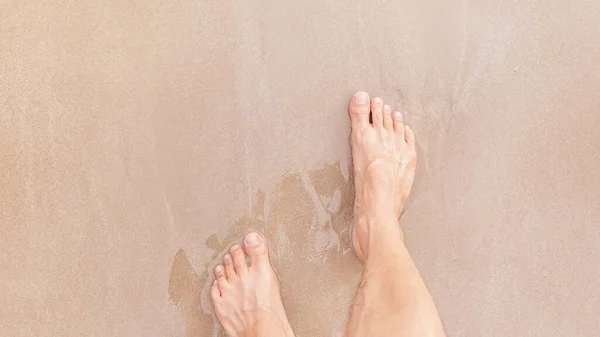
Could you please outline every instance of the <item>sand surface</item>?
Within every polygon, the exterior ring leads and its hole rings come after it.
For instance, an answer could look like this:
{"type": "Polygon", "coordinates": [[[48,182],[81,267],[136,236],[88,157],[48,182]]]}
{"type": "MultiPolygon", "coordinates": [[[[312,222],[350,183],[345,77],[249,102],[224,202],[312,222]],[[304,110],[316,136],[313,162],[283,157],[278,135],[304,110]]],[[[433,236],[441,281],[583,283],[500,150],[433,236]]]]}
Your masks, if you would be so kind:
{"type": "Polygon", "coordinates": [[[600,1],[415,1],[192,1],[40,1],[0,0],[0,336],[221,336],[205,291],[213,278],[209,273],[224,251],[250,229],[260,230],[268,238],[291,322],[298,336],[341,336],[352,297],[362,269],[349,244],[353,197],[346,105],[353,91],[365,90],[400,108],[417,134],[419,162],[416,184],[401,221],[409,246],[436,301],[449,336],[597,336],[600,329],[600,61],[600,1]]]}

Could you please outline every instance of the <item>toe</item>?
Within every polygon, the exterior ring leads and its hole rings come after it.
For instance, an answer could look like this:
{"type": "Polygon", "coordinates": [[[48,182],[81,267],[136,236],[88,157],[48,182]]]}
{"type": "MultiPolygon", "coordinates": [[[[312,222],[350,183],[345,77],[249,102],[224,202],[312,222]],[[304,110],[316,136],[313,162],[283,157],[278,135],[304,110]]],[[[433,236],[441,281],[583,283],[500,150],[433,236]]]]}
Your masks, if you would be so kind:
{"type": "Polygon", "coordinates": [[[214,268],[215,279],[225,278],[225,273],[224,266],[222,265],[219,265],[214,268]]]}
{"type": "Polygon", "coordinates": [[[226,288],[229,283],[228,279],[225,274],[224,268],[222,265],[218,265],[215,269],[214,273],[215,273],[216,280],[217,284],[220,288],[221,289],[226,288]]]}
{"type": "Polygon", "coordinates": [[[227,278],[225,277],[219,277],[221,278],[217,278],[216,281],[219,288],[221,290],[227,289],[230,285],[230,284],[227,278]]]}
{"type": "Polygon", "coordinates": [[[216,280],[215,280],[212,285],[210,289],[210,293],[211,299],[213,302],[213,303],[220,299],[221,295],[218,285],[216,280]]]}
{"type": "Polygon", "coordinates": [[[410,127],[406,126],[405,129],[405,139],[410,149],[414,150],[416,145],[414,132],[410,127]]]}
{"type": "Polygon", "coordinates": [[[247,272],[247,265],[244,253],[242,249],[241,250],[239,245],[235,245],[233,246],[232,246],[230,251],[232,256],[234,269],[235,268],[236,275],[241,275],[247,272]]]}
{"type": "Polygon", "coordinates": [[[230,254],[226,254],[223,258],[223,263],[226,275],[228,279],[235,277],[235,270],[233,264],[232,258],[230,254]]]}
{"type": "Polygon", "coordinates": [[[250,264],[251,268],[255,266],[269,266],[268,248],[265,240],[257,233],[251,232],[246,235],[244,239],[244,246],[246,253],[250,258],[250,264]]]}
{"type": "Polygon", "coordinates": [[[383,108],[383,126],[386,130],[391,131],[393,130],[393,126],[392,113],[391,107],[388,105],[384,105],[383,108]]]}
{"type": "Polygon", "coordinates": [[[363,92],[356,92],[353,96],[349,104],[349,112],[352,122],[354,128],[363,128],[369,125],[369,116],[370,112],[369,97],[367,93],[363,92]]]}
{"type": "Polygon", "coordinates": [[[373,126],[377,128],[382,128],[383,126],[383,103],[381,98],[377,97],[376,97],[371,100],[371,110],[373,122],[373,126]]]}
{"type": "Polygon", "coordinates": [[[404,141],[404,131],[405,129],[402,114],[398,111],[397,111],[393,114],[393,118],[394,130],[398,136],[398,139],[402,141],[403,139],[404,141]]]}

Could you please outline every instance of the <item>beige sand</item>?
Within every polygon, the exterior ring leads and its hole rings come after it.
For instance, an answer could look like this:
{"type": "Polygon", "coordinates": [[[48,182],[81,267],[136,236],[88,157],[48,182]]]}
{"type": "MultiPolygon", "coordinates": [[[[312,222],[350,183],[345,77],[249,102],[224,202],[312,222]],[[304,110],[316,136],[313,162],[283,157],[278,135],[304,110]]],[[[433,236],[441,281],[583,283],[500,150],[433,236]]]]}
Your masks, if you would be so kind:
{"type": "Polygon", "coordinates": [[[407,121],[417,133],[420,161],[414,191],[401,222],[410,248],[432,292],[450,336],[596,336],[600,326],[600,248],[600,29],[600,3],[596,1],[465,2],[457,1],[241,1],[59,2],[2,0],[0,8],[0,336],[212,336],[221,334],[205,292],[212,279],[209,273],[224,250],[251,228],[261,230],[269,239],[289,316],[298,336],[340,336],[361,268],[349,245],[352,202],[346,103],[353,91],[365,90],[406,111],[407,121]]]}

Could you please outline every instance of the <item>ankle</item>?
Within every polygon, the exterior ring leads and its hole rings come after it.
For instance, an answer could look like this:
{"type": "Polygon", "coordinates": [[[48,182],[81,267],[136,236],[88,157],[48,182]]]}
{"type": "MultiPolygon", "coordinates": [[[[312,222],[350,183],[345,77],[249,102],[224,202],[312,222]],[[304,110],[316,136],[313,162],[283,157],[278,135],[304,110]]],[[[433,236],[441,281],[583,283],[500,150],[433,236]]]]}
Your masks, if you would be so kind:
{"type": "Polygon", "coordinates": [[[360,226],[375,227],[388,226],[392,224],[397,224],[398,218],[393,210],[394,209],[386,209],[381,207],[379,209],[373,208],[368,211],[360,209],[355,208],[354,215],[355,213],[355,223],[360,226]]]}

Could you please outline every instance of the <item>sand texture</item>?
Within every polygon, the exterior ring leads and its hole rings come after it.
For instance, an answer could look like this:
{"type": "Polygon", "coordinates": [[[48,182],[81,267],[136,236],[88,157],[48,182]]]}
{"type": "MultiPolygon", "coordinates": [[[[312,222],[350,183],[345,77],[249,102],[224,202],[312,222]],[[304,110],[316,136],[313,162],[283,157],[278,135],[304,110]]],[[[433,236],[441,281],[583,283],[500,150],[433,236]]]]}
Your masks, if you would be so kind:
{"type": "Polygon", "coordinates": [[[534,336],[547,337],[598,336],[600,317],[600,1],[458,1],[454,0],[350,1],[216,1],[212,0],[52,1],[0,0],[0,336],[222,336],[207,295],[212,269],[225,250],[251,228],[262,232],[268,238],[290,320],[298,336],[341,336],[362,267],[349,246],[353,199],[347,101],[356,90],[365,90],[401,110],[416,133],[419,159],[416,182],[401,221],[408,245],[434,297],[449,336],[534,336]]]}

